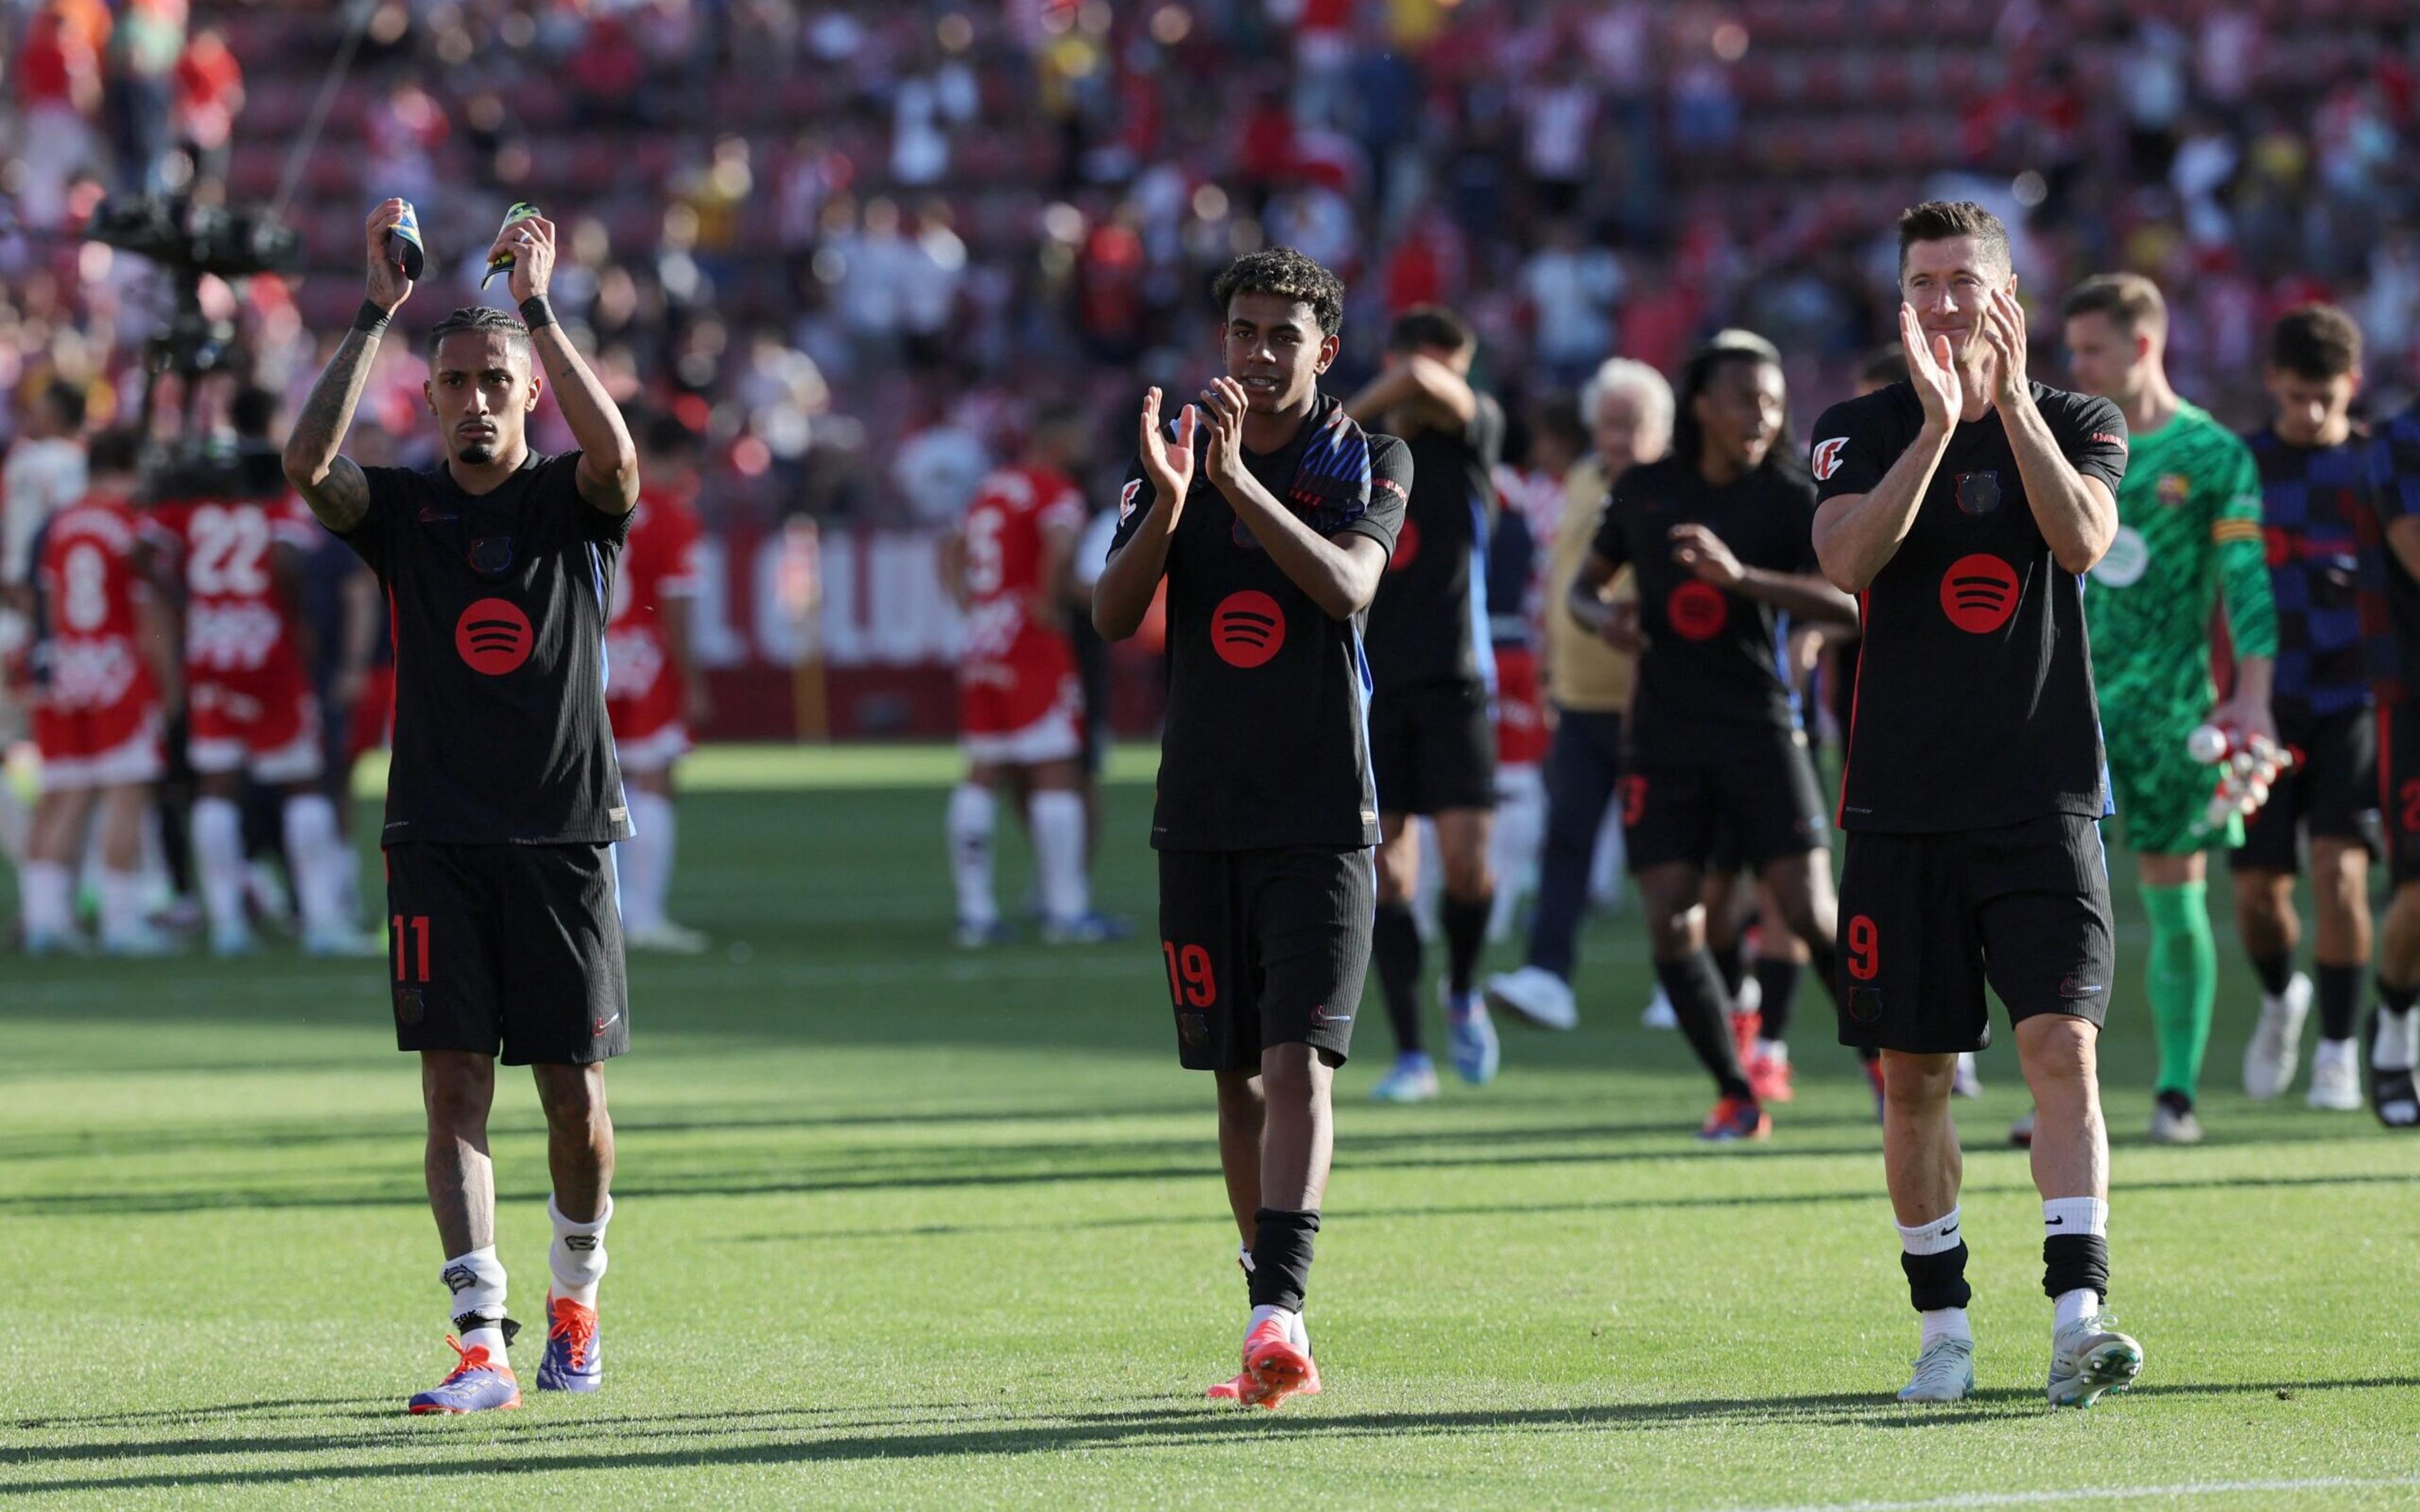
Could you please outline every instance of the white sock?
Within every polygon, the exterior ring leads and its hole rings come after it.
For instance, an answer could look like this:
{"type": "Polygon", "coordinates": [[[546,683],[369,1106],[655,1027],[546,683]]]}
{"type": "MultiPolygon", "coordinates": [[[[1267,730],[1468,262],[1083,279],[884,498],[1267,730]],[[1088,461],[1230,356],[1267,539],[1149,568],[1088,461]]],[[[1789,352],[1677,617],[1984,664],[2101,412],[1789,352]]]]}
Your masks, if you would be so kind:
{"type": "Polygon", "coordinates": [[[1776,1064],[1785,1066],[1789,1064],[1789,1050],[1785,1041],[1760,1037],[1756,1045],[1757,1053],[1776,1064]]]}
{"type": "Polygon", "coordinates": [[[122,872],[104,870],[100,879],[101,936],[105,944],[126,940],[142,933],[145,913],[143,900],[145,878],[140,871],[122,872]]]}
{"type": "Polygon", "coordinates": [[[1895,1226],[1905,1253],[1914,1256],[1928,1256],[1950,1252],[1962,1242],[1961,1235],[1962,1221],[1960,1208],[1954,1205],[1946,1215],[1916,1226],[1895,1226]]]}
{"type": "Polygon", "coordinates": [[[959,922],[985,929],[997,922],[999,916],[993,890],[993,841],[997,804],[989,789],[964,782],[954,791],[949,806],[947,823],[952,869],[957,900],[959,922]]]}
{"type": "Polygon", "coordinates": [[[492,1244],[445,1261],[440,1275],[451,1294],[449,1312],[465,1350],[485,1346],[499,1364],[506,1359],[506,1345],[501,1324],[505,1316],[507,1276],[492,1244]]]}
{"type": "Polygon", "coordinates": [[[1249,1245],[1239,1242],[1238,1256],[1239,1265],[1248,1275],[1253,1273],[1256,1268],[1249,1245]]]}
{"type": "Polygon", "coordinates": [[[1032,794],[1028,806],[1041,897],[1046,918],[1070,922],[1091,913],[1088,879],[1084,871],[1085,814],[1081,795],[1071,791],[1046,790],[1032,794]]]}
{"type": "Polygon", "coordinates": [[[211,930],[217,937],[235,937],[250,932],[243,906],[248,872],[242,849],[240,811],[234,800],[205,795],[194,800],[192,818],[194,861],[211,930]]]}
{"type": "Polygon", "coordinates": [[[1967,1310],[1961,1306],[1920,1312],[1920,1352],[1944,1338],[1959,1340],[1972,1345],[1973,1337],[1967,1310]]]}
{"type": "Polygon", "coordinates": [[[2046,1199],[2041,1203],[2046,1238],[2083,1235],[2106,1239],[2110,1207],[2106,1200],[2088,1196],[2046,1199]]]}
{"type": "Polygon", "coordinates": [[[1291,1342],[1300,1326],[1299,1314],[1270,1304],[1263,1304],[1253,1307],[1249,1319],[1245,1335],[1247,1339],[1266,1320],[1273,1318],[1283,1320],[1286,1336],[1291,1342]]]}
{"type": "Polygon", "coordinates": [[[2373,1064],[2381,1072],[2409,1071],[2420,1066],[2420,1008],[2396,1011],[2381,1008],[2378,1017],[2378,1026],[2373,1047],[2373,1064]]]}
{"type": "Polygon", "coordinates": [[[1486,937],[1492,942],[1510,937],[1522,899],[1534,889],[1544,821],[1544,797],[1542,779],[1534,765],[1498,769],[1498,805],[1491,846],[1492,865],[1498,881],[1486,937]]]}
{"type": "Polygon", "coordinates": [[[597,1305],[597,1288],[608,1264],[604,1232],[613,1213],[611,1196],[604,1197],[598,1216],[591,1223],[576,1223],[566,1218],[551,1196],[547,1210],[555,1234],[549,1253],[553,1295],[593,1308],[597,1305]]]}
{"type": "Polygon", "coordinates": [[[25,850],[30,835],[32,813],[8,768],[6,748],[0,747],[0,858],[4,858],[13,867],[22,870],[25,864],[25,850]]]}
{"type": "Polygon", "coordinates": [[[72,929],[72,879],[69,868],[59,862],[28,862],[21,876],[21,911],[24,932],[29,938],[57,938],[67,935],[72,929]]]}
{"type": "Polygon", "coordinates": [[[297,910],[306,934],[325,932],[351,923],[341,916],[332,864],[333,853],[341,845],[334,804],[324,794],[305,793],[288,796],[282,809],[283,839],[291,875],[295,879],[297,910]]]}
{"type": "Polygon", "coordinates": [[[666,908],[676,834],[676,822],[672,802],[665,795],[633,789],[627,794],[635,834],[616,846],[621,856],[621,904],[625,927],[636,931],[656,929],[666,922],[666,908]]]}
{"type": "Polygon", "coordinates": [[[2075,1323],[2099,1313],[2102,1301],[2100,1294],[2089,1288],[2078,1288],[2061,1294],[2055,1299],[2054,1331],[2063,1330],[2075,1323]]]}

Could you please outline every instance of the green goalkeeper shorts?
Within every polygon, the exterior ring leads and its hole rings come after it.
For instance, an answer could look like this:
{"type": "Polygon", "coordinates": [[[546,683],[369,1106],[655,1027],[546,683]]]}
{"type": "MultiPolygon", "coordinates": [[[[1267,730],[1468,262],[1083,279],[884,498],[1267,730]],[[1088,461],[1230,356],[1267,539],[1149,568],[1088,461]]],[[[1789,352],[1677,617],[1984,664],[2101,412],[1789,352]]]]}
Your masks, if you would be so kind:
{"type": "Polygon", "coordinates": [[[2174,739],[2110,744],[2107,751],[2115,804],[2126,845],[2138,854],[2163,856],[2189,855],[2215,845],[2234,846],[2242,843],[2242,820],[2232,817],[2215,830],[2204,828],[2208,807],[2220,779],[2220,767],[2195,763],[2184,751],[2189,726],[2173,732],[2174,739]]]}

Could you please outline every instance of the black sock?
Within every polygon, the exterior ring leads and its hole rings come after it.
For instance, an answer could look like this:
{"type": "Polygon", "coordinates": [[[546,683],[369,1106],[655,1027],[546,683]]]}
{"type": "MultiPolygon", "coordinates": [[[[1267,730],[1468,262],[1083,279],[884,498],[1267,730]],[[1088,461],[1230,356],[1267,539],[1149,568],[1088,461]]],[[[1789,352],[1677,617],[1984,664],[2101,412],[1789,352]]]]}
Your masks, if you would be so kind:
{"type": "Polygon", "coordinates": [[[1318,1211],[1283,1211],[1263,1208],[1257,1211],[1249,1291],[1252,1306],[1272,1305],[1297,1313],[1302,1310],[1320,1218],[1318,1211]]]}
{"type": "Polygon", "coordinates": [[[2381,976],[2376,983],[2383,1006],[2390,1011],[2398,1013],[2410,1011],[2420,1001],[2420,985],[2399,987],[2391,984],[2381,976]]]}
{"type": "Polygon", "coordinates": [[[1709,946],[1708,950],[1717,970],[1727,996],[1735,1004],[1744,985],[1745,970],[1741,941],[1735,938],[1728,944],[1718,947],[1709,946]]]}
{"type": "Polygon", "coordinates": [[[1754,970],[1761,991],[1761,1038],[1779,1042],[1786,1038],[1802,976],[1801,964],[1787,957],[1760,957],[1754,970]]]}
{"type": "Polygon", "coordinates": [[[1470,994],[1493,909],[1493,895],[1472,900],[1460,900],[1449,894],[1440,899],[1440,921],[1448,950],[1448,988],[1458,996],[1470,994]]]}
{"type": "Polygon", "coordinates": [[[1919,1256],[1901,1253],[1901,1265],[1909,1282],[1912,1307],[1920,1312],[1966,1307],[1971,1300],[1971,1289],[1963,1274],[1970,1251],[1962,1240],[1953,1249],[1932,1255],[1919,1256]]]}
{"type": "Polygon", "coordinates": [[[2106,1303],[2108,1296],[2109,1267],[2106,1239],[2099,1236],[2081,1234],[2046,1237],[2043,1249],[2045,1269],[2043,1290],[2054,1300],[2069,1291],[2086,1288],[2093,1290],[2106,1303]]]}
{"type": "Polygon", "coordinates": [[[1406,903],[1383,902],[1376,906],[1373,935],[1373,953],[1388,1014],[1401,1053],[1409,1054],[1423,1051],[1418,993],[1421,964],[1422,946],[1411,910],[1406,903]]]}
{"type": "Polygon", "coordinates": [[[1729,1003],[1717,970],[1710,954],[1702,949],[1678,961],[1656,961],[1655,971],[1672,1005],[1681,1030],[1725,1096],[1752,1101],[1752,1094],[1742,1073],[1729,1021],[1729,1003]]]}
{"type": "Polygon", "coordinates": [[[2321,1038],[2341,1041],[2350,1039],[2354,1034],[2363,965],[2357,964],[2335,964],[2320,963],[2316,969],[2321,1038]]]}
{"type": "Polygon", "coordinates": [[[2264,993],[2271,997],[2282,996],[2289,985],[2293,964],[2291,951],[2283,951],[2272,956],[2251,956],[2251,963],[2264,993]]]}

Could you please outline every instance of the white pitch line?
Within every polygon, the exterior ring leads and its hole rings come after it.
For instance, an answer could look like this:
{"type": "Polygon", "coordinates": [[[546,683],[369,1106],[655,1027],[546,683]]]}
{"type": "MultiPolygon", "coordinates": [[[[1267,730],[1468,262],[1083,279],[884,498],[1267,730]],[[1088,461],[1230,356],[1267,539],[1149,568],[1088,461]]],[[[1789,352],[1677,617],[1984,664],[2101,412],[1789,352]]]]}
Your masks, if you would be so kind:
{"type": "Polygon", "coordinates": [[[2420,1474],[2394,1477],[2369,1478],[2335,1476],[2308,1478],[2194,1482],[2128,1487],[2100,1487],[2048,1490],[1963,1493],[1916,1500],[1812,1504],[1740,1509],[1736,1512],[1926,1512],[1930,1509],[1976,1508],[2056,1504],[2076,1501],[2114,1501],[2146,1498],[2180,1499],[2240,1493],[2420,1487],[2420,1474]]]}

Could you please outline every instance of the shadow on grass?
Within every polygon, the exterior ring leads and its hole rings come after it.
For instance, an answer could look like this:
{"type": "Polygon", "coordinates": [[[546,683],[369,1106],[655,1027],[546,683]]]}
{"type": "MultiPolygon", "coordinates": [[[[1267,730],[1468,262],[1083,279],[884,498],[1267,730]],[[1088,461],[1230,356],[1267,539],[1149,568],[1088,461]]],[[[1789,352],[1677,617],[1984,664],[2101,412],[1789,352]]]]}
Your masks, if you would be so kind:
{"type": "MultiPolygon", "coordinates": [[[[828,1430],[782,1421],[840,1409],[690,1414],[648,1419],[476,1418],[478,1454],[439,1458],[432,1436],[471,1427],[451,1422],[414,1425],[397,1413],[394,1432],[181,1439],[0,1449],[0,1465],[64,1467],[77,1462],[422,1450],[389,1462],[294,1465],[261,1463],[228,1469],[11,1480],[5,1487],[13,1493],[225,1485],[311,1484],[361,1479],[920,1459],[1264,1441],[1270,1435],[1329,1441],[1445,1434],[1651,1430],[1670,1427],[1772,1422],[1878,1428],[1922,1427],[2042,1414],[2048,1411],[2037,1389],[1999,1388],[1978,1393],[1953,1409],[1908,1407],[1874,1394],[1848,1393],[1445,1412],[1355,1412],[1329,1398],[1275,1417],[1192,1404],[1014,1416],[986,1422],[833,1423],[828,1430]],[[599,1435],[690,1441],[660,1447],[597,1448],[599,1435]],[[696,1440],[786,1434],[801,1436],[721,1445],[696,1440]]],[[[2396,1376],[2317,1381],[2180,1384],[2139,1388],[2145,1397],[2273,1396],[2281,1392],[2410,1390],[2420,1377],[2396,1376]]]]}

